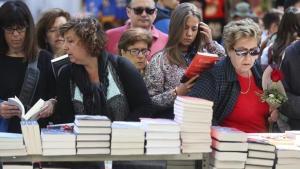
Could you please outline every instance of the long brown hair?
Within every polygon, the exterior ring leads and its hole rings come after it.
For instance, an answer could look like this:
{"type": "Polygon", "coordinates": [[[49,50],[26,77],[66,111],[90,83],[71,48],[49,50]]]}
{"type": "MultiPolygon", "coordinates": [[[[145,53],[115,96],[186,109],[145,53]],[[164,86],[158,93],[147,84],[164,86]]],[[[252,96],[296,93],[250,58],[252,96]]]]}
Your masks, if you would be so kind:
{"type": "Polygon", "coordinates": [[[7,1],[1,6],[0,11],[0,28],[1,26],[0,33],[0,55],[6,55],[9,49],[9,48],[4,36],[4,28],[15,26],[20,27],[26,27],[26,31],[25,38],[23,46],[24,46],[24,50],[25,58],[23,59],[30,61],[36,58],[38,53],[37,43],[35,35],[35,28],[32,15],[28,7],[24,2],[20,1],[7,1]]]}
{"type": "MultiPolygon", "coordinates": [[[[180,49],[180,40],[185,28],[185,25],[189,16],[195,16],[199,19],[200,23],[202,21],[202,17],[200,12],[198,8],[194,5],[190,3],[183,3],[178,5],[172,13],[170,21],[169,30],[168,41],[165,47],[164,53],[165,52],[166,52],[168,59],[171,64],[174,64],[180,66],[186,66],[186,63],[187,64],[182,56],[182,52],[180,49]]],[[[198,32],[194,41],[191,45],[190,48],[194,48],[198,51],[201,47],[201,35],[198,29],[198,32]]]]}

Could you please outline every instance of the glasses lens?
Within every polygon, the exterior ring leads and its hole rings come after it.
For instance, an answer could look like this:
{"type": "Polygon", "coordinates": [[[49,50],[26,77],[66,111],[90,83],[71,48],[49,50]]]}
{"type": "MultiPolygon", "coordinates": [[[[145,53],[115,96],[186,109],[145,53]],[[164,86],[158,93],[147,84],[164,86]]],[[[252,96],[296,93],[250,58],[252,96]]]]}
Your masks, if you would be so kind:
{"type": "Polygon", "coordinates": [[[235,50],[236,55],[239,56],[243,57],[247,56],[248,52],[247,50],[235,50]]]}
{"type": "Polygon", "coordinates": [[[145,49],[141,50],[141,51],[144,56],[148,56],[150,53],[151,52],[147,49],[145,49]]]}
{"type": "Polygon", "coordinates": [[[259,55],[260,51],[260,48],[257,48],[250,50],[249,53],[251,56],[255,56],[259,55]]]}
{"type": "Polygon", "coordinates": [[[146,13],[150,15],[151,15],[155,12],[155,8],[145,8],[146,13]]]}
{"type": "Polygon", "coordinates": [[[145,8],[138,7],[137,8],[133,8],[135,14],[137,15],[141,15],[143,13],[144,9],[145,8]]]}

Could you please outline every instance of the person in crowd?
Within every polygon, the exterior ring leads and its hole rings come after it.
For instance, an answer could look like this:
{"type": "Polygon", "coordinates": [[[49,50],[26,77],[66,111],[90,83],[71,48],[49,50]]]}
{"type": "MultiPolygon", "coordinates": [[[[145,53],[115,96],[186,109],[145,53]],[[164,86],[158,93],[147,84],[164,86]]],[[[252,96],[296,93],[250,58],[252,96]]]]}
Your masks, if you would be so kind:
{"type": "Polygon", "coordinates": [[[132,28],[127,30],[122,34],[122,35],[118,44],[119,54],[120,55],[125,57],[135,65],[135,66],[141,74],[143,76],[144,76],[145,68],[148,62],[146,58],[150,53],[150,49],[152,44],[152,37],[151,32],[141,28],[132,28]]]}
{"type": "Polygon", "coordinates": [[[179,0],[158,0],[156,3],[157,12],[157,16],[154,21],[154,24],[156,28],[165,33],[168,34],[170,19],[172,10],[179,4],[179,0]]]}
{"type": "Polygon", "coordinates": [[[264,28],[264,30],[262,34],[262,46],[264,42],[265,43],[268,43],[271,38],[271,36],[275,34],[278,30],[279,25],[281,18],[283,14],[282,12],[276,11],[275,12],[275,9],[268,12],[264,15],[262,19],[264,28]]]}
{"type": "Polygon", "coordinates": [[[300,8],[300,0],[284,0],[284,10],[289,9],[287,8],[294,6],[292,7],[300,8]]]}
{"type": "Polygon", "coordinates": [[[147,60],[149,61],[152,57],[152,55],[162,49],[165,45],[167,41],[168,37],[166,34],[156,29],[153,23],[156,17],[157,13],[157,9],[155,8],[155,4],[154,0],[130,0],[130,1],[127,8],[127,14],[129,18],[129,20],[126,25],[112,29],[106,31],[107,36],[109,37],[107,43],[106,48],[108,52],[115,54],[117,54],[118,48],[118,43],[123,32],[128,29],[138,27],[143,28],[148,30],[152,32],[153,41],[150,55],[148,55],[147,60]]]}
{"type": "Polygon", "coordinates": [[[248,18],[255,19],[253,20],[257,21],[257,18],[251,9],[251,7],[249,3],[245,2],[240,2],[236,4],[233,12],[231,16],[232,20],[238,20],[248,18]]]}
{"type": "Polygon", "coordinates": [[[38,117],[41,128],[46,126],[50,116],[52,115],[55,102],[55,99],[50,99],[55,96],[55,83],[54,76],[52,72],[50,59],[53,57],[48,52],[38,49],[35,38],[35,29],[32,15],[27,5],[22,1],[7,1],[1,6],[0,11],[0,75],[1,79],[0,84],[0,122],[2,127],[1,131],[12,132],[17,133],[21,132],[20,126],[21,110],[7,102],[7,99],[16,96],[21,100],[26,110],[26,111],[36,102],[41,98],[47,101],[46,102],[38,117]]]}
{"type": "Polygon", "coordinates": [[[170,22],[169,39],[164,49],[156,54],[146,68],[145,81],[152,100],[155,104],[168,107],[173,105],[176,95],[186,95],[193,85],[193,81],[198,77],[191,78],[187,83],[180,83],[180,80],[184,73],[187,67],[191,62],[197,51],[204,51],[217,54],[221,57],[225,56],[225,52],[222,46],[221,46],[216,42],[212,40],[211,30],[206,24],[202,22],[202,17],[197,7],[191,3],[183,3],[178,5],[172,13],[170,22]]]}
{"type": "MultiPolygon", "coordinates": [[[[88,17],[86,18],[80,18],[72,19],[60,27],[60,32],[65,39],[64,49],[65,49],[70,58],[71,64],[61,67],[57,80],[57,102],[55,118],[59,123],[73,122],[75,115],[81,114],[94,115],[104,115],[108,117],[113,121],[138,121],[140,117],[151,117],[156,113],[160,112],[153,108],[151,100],[142,77],[135,67],[124,57],[117,56],[110,54],[105,51],[106,36],[99,22],[94,18],[88,17]]],[[[98,164],[88,164],[97,168],[98,164]]],[[[82,166],[81,164],[77,164],[77,167],[82,166]]]]}
{"type": "Polygon", "coordinates": [[[261,33],[259,26],[251,19],[245,19],[237,21],[233,21],[227,24],[224,29],[223,36],[225,49],[228,56],[218,63],[212,68],[202,73],[191,90],[187,95],[189,96],[201,98],[213,101],[213,114],[212,125],[217,125],[236,128],[245,132],[267,132],[268,125],[266,120],[276,121],[278,117],[278,113],[277,109],[269,109],[268,103],[262,102],[258,93],[262,93],[261,81],[262,73],[260,66],[256,61],[259,55],[260,50],[259,48],[261,33]]]}
{"type": "MultiPolygon", "coordinates": [[[[285,12],[282,18],[279,26],[278,31],[276,34],[276,38],[273,44],[271,44],[268,53],[267,58],[268,64],[273,64],[271,63],[280,64],[282,59],[282,58],[285,48],[293,42],[298,38],[299,38],[299,33],[298,31],[300,27],[300,11],[298,8],[294,7],[289,7],[285,12]]],[[[262,59],[267,56],[262,55],[262,59]]]]}
{"type": "Polygon", "coordinates": [[[37,23],[37,34],[38,46],[42,49],[44,49],[52,53],[53,53],[54,57],[60,56],[64,54],[63,46],[64,40],[60,34],[59,33],[59,27],[70,19],[70,14],[67,12],[63,10],[58,8],[54,8],[47,11],[43,14],[37,23]]]}
{"type": "Polygon", "coordinates": [[[300,40],[298,40],[287,47],[285,51],[285,55],[282,61],[281,68],[282,71],[284,76],[283,83],[288,99],[280,108],[279,111],[288,117],[288,123],[291,128],[291,130],[300,130],[300,91],[299,87],[300,85],[300,81],[298,77],[298,75],[300,71],[300,58],[299,60],[300,52],[300,40]]]}

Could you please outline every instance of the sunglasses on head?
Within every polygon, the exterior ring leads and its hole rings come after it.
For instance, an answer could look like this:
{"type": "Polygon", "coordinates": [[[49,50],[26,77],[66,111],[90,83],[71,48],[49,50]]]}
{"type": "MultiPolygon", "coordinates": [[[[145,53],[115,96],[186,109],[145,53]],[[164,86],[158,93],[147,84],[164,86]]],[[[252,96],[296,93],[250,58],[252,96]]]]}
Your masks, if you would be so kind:
{"type": "Polygon", "coordinates": [[[144,11],[149,15],[151,15],[155,12],[156,8],[150,8],[146,7],[146,8],[141,7],[138,7],[134,8],[129,8],[133,10],[136,15],[141,15],[144,11]]]}
{"type": "Polygon", "coordinates": [[[250,49],[234,49],[235,52],[237,56],[244,57],[248,56],[248,54],[253,57],[259,55],[260,53],[260,48],[258,47],[250,49]]]}

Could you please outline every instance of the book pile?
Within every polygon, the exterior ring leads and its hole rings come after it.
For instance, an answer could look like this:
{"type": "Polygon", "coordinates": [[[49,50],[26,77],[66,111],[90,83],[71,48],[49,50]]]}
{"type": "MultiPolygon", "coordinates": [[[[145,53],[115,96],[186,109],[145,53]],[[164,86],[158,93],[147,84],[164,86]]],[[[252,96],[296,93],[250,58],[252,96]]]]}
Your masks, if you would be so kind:
{"type": "Polygon", "coordinates": [[[43,128],[41,131],[42,146],[43,150],[43,155],[45,156],[49,156],[68,155],[74,155],[76,154],[76,150],[75,145],[76,141],[75,136],[72,130],[66,130],[61,127],[58,127],[54,128],[43,128]]]}
{"type": "Polygon", "coordinates": [[[0,132],[0,156],[23,156],[27,155],[26,149],[24,144],[23,142],[23,138],[22,134],[10,133],[6,133],[0,132]]]}
{"type": "Polygon", "coordinates": [[[20,122],[21,126],[21,130],[23,135],[24,140],[26,149],[28,154],[31,155],[41,155],[42,153],[41,137],[40,132],[39,123],[38,125],[37,121],[32,121],[28,120],[30,121],[22,121],[20,122]]]}
{"type": "Polygon", "coordinates": [[[268,136],[272,133],[248,133],[248,157],[246,163],[246,169],[272,169],[274,162],[276,154],[275,153],[275,146],[269,143],[268,136]]]}
{"type": "Polygon", "coordinates": [[[141,122],[146,133],[146,154],[180,154],[180,144],[181,146],[179,135],[180,129],[179,125],[175,121],[167,119],[160,119],[144,118],[140,118],[141,122]]]}
{"type": "Polygon", "coordinates": [[[175,116],[174,121],[180,124],[180,133],[182,144],[182,153],[194,153],[211,152],[210,144],[211,146],[211,141],[210,130],[213,110],[212,109],[213,103],[210,101],[202,99],[184,96],[178,96],[175,101],[174,106],[174,112],[175,116]]]}
{"type": "Polygon", "coordinates": [[[94,115],[96,116],[88,115],[77,115],[75,116],[74,127],[74,132],[76,135],[76,142],[77,154],[109,154],[110,152],[110,140],[111,126],[111,122],[106,116],[94,115]]]}
{"type": "Polygon", "coordinates": [[[111,149],[111,155],[131,155],[144,154],[144,143],[145,137],[144,135],[145,133],[142,127],[140,122],[130,122],[118,121],[114,121],[112,124],[112,128],[111,149]]]}
{"type": "Polygon", "coordinates": [[[212,126],[211,131],[211,135],[213,139],[212,144],[213,151],[210,155],[210,162],[211,168],[217,169],[222,168],[238,169],[242,169],[245,167],[245,163],[247,158],[247,151],[248,147],[247,142],[247,134],[243,132],[233,128],[216,126],[212,126]]]}

